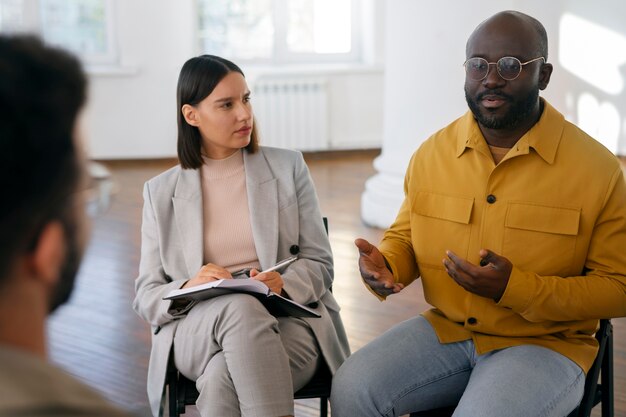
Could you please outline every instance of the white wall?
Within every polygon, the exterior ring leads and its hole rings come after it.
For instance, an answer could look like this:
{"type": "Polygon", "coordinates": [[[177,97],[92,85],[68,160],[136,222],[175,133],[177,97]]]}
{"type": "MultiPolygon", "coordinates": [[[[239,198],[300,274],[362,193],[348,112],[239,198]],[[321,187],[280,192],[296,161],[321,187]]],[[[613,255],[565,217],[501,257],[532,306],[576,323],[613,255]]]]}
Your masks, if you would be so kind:
{"type": "MultiPolygon", "coordinates": [[[[581,123],[586,130],[599,137],[607,133],[607,126],[617,126],[620,143],[618,152],[626,155],[626,94],[623,89],[617,94],[606,92],[569,71],[559,63],[559,23],[564,13],[569,12],[601,24],[626,41],[626,3],[619,0],[602,0],[591,2],[584,0],[478,0],[470,4],[451,0],[430,1],[400,0],[367,0],[365,13],[374,16],[373,23],[366,33],[365,59],[367,68],[327,70],[320,73],[330,80],[330,149],[371,148],[386,142],[381,159],[376,162],[378,169],[384,162],[396,174],[404,171],[408,157],[424,138],[463,112],[466,107],[462,93],[464,48],[466,38],[477,23],[497,11],[509,8],[524,11],[540,19],[547,28],[550,40],[550,60],[556,67],[550,86],[543,94],[572,121],[581,123]],[[583,98],[597,113],[581,121],[577,111],[583,98]],[[422,56],[437,62],[435,67],[422,66],[422,56]]],[[[175,155],[176,130],[175,88],[179,69],[189,57],[196,55],[194,2],[190,0],[116,0],[115,17],[122,71],[92,73],[90,101],[86,126],[90,156],[98,159],[170,157],[175,155]]],[[[623,81],[626,51],[625,47],[602,55],[600,49],[580,50],[580,60],[593,61],[598,68],[621,65],[618,70],[623,81]]],[[[259,70],[243,66],[245,73],[260,75],[259,70]]]]}
{"type": "MultiPolygon", "coordinates": [[[[115,159],[172,157],[176,155],[176,119],[175,92],[178,73],[183,63],[191,57],[199,54],[195,34],[194,2],[190,0],[161,0],[157,2],[148,0],[117,0],[115,4],[115,19],[122,70],[92,72],[90,76],[91,88],[85,126],[89,155],[95,159],[115,159]]],[[[365,12],[374,21],[367,33],[366,44],[365,65],[358,68],[322,69],[308,67],[306,73],[313,71],[328,78],[330,87],[329,106],[330,117],[329,136],[331,148],[336,149],[380,147],[382,142],[383,46],[384,4],[383,0],[369,0],[365,12]]],[[[282,71],[293,72],[285,68],[261,69],[241,66],[250,82],[268,71],[273,74],[282,71]]]]}
{"type": "Polygon", "coordinates": [[[380,147],[382,143],[383,121],[382,105],[383,101],[383,70],[375,70],[370,72],[349,72],[335,75],[330,78],[329,92],[330,90],[329,105],[331,110],[329,124],[329,139],[332,149],[352,149],[380,147]]]}
{"type": "Polygon", "coordinates": [[[162,0],[157,3],[149,0],[115,1],[115,20],[122,69],[121,73],[95,73],[90,76],[90,97],[86,115],[86,135],[88,139],[88,151],[93,158],[143,158],[175,156],[175,122],[175,90],[178,72],[185,60],[194,54],[191,1],[162,0]]]}

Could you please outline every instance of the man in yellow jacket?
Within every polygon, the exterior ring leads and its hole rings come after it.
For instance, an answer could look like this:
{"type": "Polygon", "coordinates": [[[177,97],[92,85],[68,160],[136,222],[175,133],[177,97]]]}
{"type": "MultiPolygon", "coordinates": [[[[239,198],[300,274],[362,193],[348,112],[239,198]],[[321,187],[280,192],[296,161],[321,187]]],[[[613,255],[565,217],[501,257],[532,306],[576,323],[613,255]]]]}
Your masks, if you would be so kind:
{"type": "Polygon", "coordinates": [[[400,291],[418,277],[422,279],[426,300],[435,308],[398,325],[350,357],[334,378],[332,400],[333,416],[393,416],[457,404],[455,415],[479,417],[566,416],[582,399],[585,377],[598,351],[594,335],[599,319],[626,315],[626,186],[619,162],[606,148],[568,121],[538,94],[548,86],[553,67],[547,61],[547,34],[536,19],[518,12],[501,12],[479,25],[467,42],[465,94],[470,111],[428,139],[412,157],[405,179],[405,199],[393,225],[387,230],[378,248],[361,238],[355,242],[360,251],[359,268],[366,283],[380,299],[400,291]]]}

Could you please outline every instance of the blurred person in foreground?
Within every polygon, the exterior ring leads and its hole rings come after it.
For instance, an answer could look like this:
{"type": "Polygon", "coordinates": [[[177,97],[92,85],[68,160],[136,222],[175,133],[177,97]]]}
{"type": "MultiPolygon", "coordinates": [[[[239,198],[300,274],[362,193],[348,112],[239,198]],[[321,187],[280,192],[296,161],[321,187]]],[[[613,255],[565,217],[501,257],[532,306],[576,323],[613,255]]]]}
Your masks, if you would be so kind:
{"type": "Polygon", "coordinates": [[[36,36],[0,36],[0,189],[4,195],[0,207],[0,417],[75,416],[125,416],[99,395],[60,369],[47,362],[46,323],[48,315],[69,298],[86,240],[86,223],[83,197],[80,192],[85,182],[85,158],[78,142],[77,119],[85,101],[86,79],[79,62],[67,52],[44,45],[36,36]]]}
{"type": "MultiPolygon", "coordinates": [[[[547,87],[554,67],[548,62],[548,39],[542,23],[527,15],[511,11],[496,14],[479,25],[466,43],[465,94],[470,111],[429,138],[414,154],[405,177],[405,199],[393,225],[386,232],[378,248],[363,239],[357,239],[360,272],[367,285],[380,299],[397,292],[420,277],[426,301],[434,308],[391,329],[349,358],[335,376],[331,401],[333,416],[391,416],[455,405],[454,417],[567,416],[582,400],[586,373],[591,367],[599,348],[594,336],[599,319],[626,316],[626,187],[620,163],[607,149],[569,121],[538,94],[547,87]]],[[[437,59],[423,61],[436,68],[437,59]]]]}

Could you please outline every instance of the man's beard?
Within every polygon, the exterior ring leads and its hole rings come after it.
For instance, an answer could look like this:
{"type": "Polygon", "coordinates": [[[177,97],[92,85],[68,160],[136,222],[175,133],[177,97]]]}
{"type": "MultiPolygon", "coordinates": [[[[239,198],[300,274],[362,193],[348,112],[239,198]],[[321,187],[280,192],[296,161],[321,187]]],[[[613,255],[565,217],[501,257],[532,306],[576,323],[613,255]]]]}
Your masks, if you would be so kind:
{"type": "Polygon", "coordinates": [[[525,97],[520,100],[515,101],[511,96],[505,94],[498,90],[488,90],[476,96],[476,98],[471,98],[466,88],[465,90],[465,97],[469,107],[479,124],[488,129],[514,129],[527,120],[532,114],[538,101],[539,93],[539,88],[535,87],[525,97]],[[492,95],[499,96],[513,104],[508,112],[499,117],[490,113],[488,109],[481,109],[479,103],[485,95],[492,95]]]}
{"type": "Polygon", "coordinates": [[[66,255],[65,260],[60,272],[59,282],[54,290],[50,306],[50,312],[54,311],[61,305],[68,301],[73,289],[76,275],[79,268],[82,256],[82,252],[78,240],[77,222],[74,220],[64,220],[62,221],[66,237],[66,255]]]}

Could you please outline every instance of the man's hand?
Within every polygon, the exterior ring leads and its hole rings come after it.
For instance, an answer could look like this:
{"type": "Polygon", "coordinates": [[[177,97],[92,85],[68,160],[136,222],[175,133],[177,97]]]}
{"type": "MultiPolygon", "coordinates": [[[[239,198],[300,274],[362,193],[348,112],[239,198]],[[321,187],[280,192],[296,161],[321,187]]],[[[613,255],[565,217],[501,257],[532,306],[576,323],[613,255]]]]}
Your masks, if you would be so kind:
{"type": "Polygon", "coordinates": [[[354,241],[359,251],[359,268],[361,276],[370,287],[377,293],[382,296],[386,296],[401,291],[405,286],[400,283],[395,283],[393,275],[386,264],[383,256],[377,248],[366,240],[359,238],[354,241]]]}
{"type": "Polygon", "coordinates": [[[443,263],[449,276],[455,280],[459,285],[468,291],[483,297],[490,298],[498,302],[505,291],[512,269],[512,264],[507,258],[500,256],[489,250],[482,249],[478,252],[481,259],[480,265],[475,265],[459,257],[451,251],[446,251],[447,259],[443,258],[443,263]]]}

